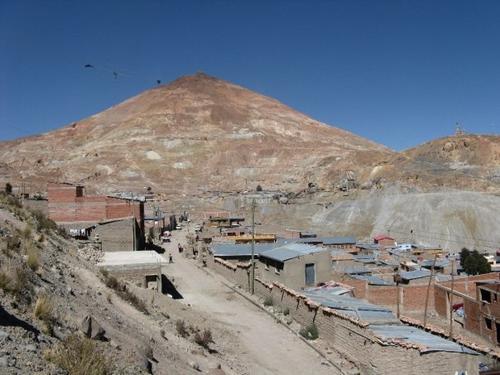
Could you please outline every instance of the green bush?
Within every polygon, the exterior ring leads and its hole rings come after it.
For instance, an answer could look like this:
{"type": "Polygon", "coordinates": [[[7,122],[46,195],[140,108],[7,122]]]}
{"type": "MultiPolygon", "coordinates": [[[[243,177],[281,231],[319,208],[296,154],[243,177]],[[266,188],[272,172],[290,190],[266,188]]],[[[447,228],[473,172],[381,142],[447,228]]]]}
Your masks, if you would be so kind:
{"type": "Polygon", "coordinates": [[[273,301],[272,297],[270,296],[269,296],[265,298],[263,303],[265,307],[266,306],[272,306],[274,302],[273,301]]]}
{"type": "Polygon", "coordinates": [[[290,311],[288,307],[285,307],[283,310],[283,314],[285,315],[289,315],[290,311]]]}
{"type": "Polygon", "coordinates": [[[311,324],[307,326],[302,328],[299,332],[300,335],[309,340],[314,340],[318,338],[319,336],[319,332],[316,325],[313,323],[311,323],[311,324]]]}

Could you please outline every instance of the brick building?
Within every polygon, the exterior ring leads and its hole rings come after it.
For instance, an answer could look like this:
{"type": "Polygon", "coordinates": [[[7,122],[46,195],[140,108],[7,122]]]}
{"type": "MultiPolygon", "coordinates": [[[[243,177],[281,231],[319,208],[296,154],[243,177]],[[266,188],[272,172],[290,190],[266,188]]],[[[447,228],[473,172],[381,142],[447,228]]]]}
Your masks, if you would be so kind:
{"type": "Polygon", "coordinates": [[[48,217],[58,224],[65,227],[86,226],[93,225],[99,235],[109,246],[103,244],[103,250],[107,251],[128,250],[142,248],[144,241],[144,202],[140,200],[115,197],[104,195],[86,195],[83,186],[68,184],[48,184],[48,217]],[[124,242],[123,247],[119,242],[124,242]]]}
{"type": "Polygon", "coordinates": [[[381,235],[377,235],[372,239],[374,240],[374,244],[378,245],[380,249],[395,247],[397,244],[394,238],[391,237],[387,235],[379,234],[381,235]]]}
{"type": "Polygon", "coordinates": [[[434,292],[436,312],[441,316],[449,319],[451,310],[450,305],[457,306],[463,305],[464,315],[463,323],[464,328],[486,339],[495,345],[500,346],[500,282],[499,275],[495,273],[491,273],[482,275],[469,277],[463,280],[455,281],[452,291],[450,282],[435,284],[434,292]]]}

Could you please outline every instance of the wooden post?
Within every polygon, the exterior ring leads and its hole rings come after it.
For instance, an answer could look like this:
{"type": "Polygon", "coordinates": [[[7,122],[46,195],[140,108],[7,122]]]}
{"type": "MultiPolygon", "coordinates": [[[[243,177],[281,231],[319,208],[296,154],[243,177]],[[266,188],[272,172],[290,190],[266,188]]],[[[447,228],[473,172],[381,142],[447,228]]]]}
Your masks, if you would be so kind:
{"type": "Polygon", "coordinates": [[[424,319],[423,324],[424,328],[426,327],[427,319],[428,302],[430,289],[431,282],[433,277],[434,273],[435,264],[437,259],[437,253],[434,257],[433,263],[431,269],[431,273],[428,284],[426,294],[425,304],[424,315],[424,319]]]}
{"type": "Polygon", "coordinates": [[[451,338],[453,334],[453,303],[454,283],[454,267],[455,261],[453,258],[452,262],[451,275],[451,284],[450,303],[450,313],[449,332],[449,337],[451,338]]]}

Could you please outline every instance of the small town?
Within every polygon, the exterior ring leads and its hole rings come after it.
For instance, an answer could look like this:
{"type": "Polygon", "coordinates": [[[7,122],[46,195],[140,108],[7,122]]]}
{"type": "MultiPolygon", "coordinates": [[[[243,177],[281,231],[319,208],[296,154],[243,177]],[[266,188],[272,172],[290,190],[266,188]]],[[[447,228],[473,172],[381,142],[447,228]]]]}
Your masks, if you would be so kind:
{"type": "Polygon", "coordinates": [[[0,375],[500,375],[500,48],[500,2],[493,0],[378,0],[274,0],[270,1],[190,0],[64,0],[2,0],[0,12],[0,375]]]}

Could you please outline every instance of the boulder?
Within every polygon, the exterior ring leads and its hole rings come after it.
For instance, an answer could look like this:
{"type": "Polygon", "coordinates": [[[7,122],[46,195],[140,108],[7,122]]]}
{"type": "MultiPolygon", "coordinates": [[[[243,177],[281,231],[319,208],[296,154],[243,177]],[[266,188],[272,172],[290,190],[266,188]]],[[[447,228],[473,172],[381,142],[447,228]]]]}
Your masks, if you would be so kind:
{"type": "Polygon", "coordinates": [[[97,321],[91,315],[87,315],[82,321],[80,329],[83,334],[89,338],[96,340],[105,340],[105,331],[97,321]]]}

